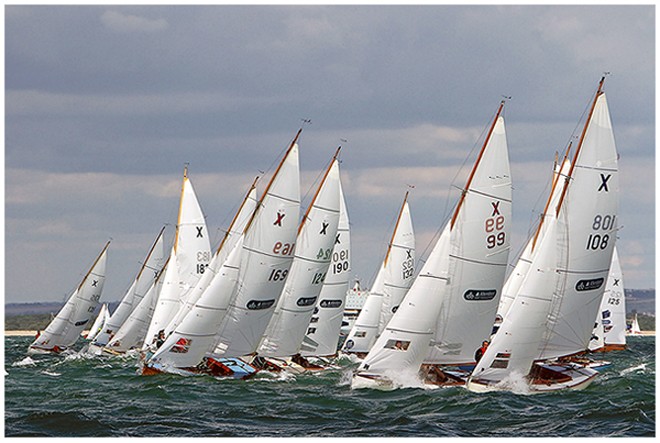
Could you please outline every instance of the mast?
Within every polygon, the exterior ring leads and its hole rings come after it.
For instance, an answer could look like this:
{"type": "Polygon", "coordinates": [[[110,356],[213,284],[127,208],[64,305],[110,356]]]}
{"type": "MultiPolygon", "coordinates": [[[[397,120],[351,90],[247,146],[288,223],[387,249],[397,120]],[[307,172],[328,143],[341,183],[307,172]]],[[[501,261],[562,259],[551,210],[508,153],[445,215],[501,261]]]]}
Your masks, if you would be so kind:
{"type": "Polygon", "coordinates": [[[154,250],[156,245],[163,234],[165,227],[166,226],[163,226],[160,231],[159,235],[157,237],[148,253],[144,262],[138,274],[137,275],[135,280],[137,281],[140,277],[148,262],[154,250]]]}
{"type": "Polygon", "coordinates": [[[232,228],[237,220],[237,219],[249,197],[251,192],[255,189],[257,181],[261,177],[257,176],[254,180],[251,186],[233,218],[228,228],[225,233],[225,235],[222,240],[216,251],[216,254],[220,252],[224,245],[226,241],[230,235],[232,228]]]}
{"type": "Polygon", "coordinates": [[[339,146],[336,151],[326,170],[322,179],[303,217],[298,229],[298,233],[299,235],[304,225],[306,220],[308,219],[308,215],[315,202],[322,187],[331,169],[341,150],[341,146],[339,146]]]}
{"type": "Polygon", "coordinates": [[[454,224],[458,216],[461,207],[467,193],[470,187],[472,180],[477,169],[483,156],[486,147],[489,141],[495,126],[505,104],[505,100],[502,100],[499,106],[492,124],[486,137],[480,152],[471,172],[466,185],[461,194],[458,204],[454,213],[452,217],[450,225],[450,229],[453,229],[454,224]]]}
{"type": "Polygon", "coordinates": [[[556,215],[558,216],[571,178],[584,141],[585,135],[590,123],[598,99],[603,93],[602,89],[605,79],[604,75],[599,82],[598,88],[591,106],[588,117],[585,123],[574,157],[567,176],[564,182],[564,186],[556,209],[556,215]]]}
{"type": "MultiPolygon", "coordinates": [[[[565,163],[569,155],[572,145],[572,141],[568,147],[565,153],[564,157],[557,173],[558,175],[556,179],[553,179],[551,189],[543,211],[536,231],[534,237],[532,244],[532,252],[534,249],[539,235],[546,215],[547,213],[558,182],[559,182],[561,175],[561,169],[565,163]]],[[[555,161],[555,170],[557,167],[558,163],[556,154],[555,161]]],[[[553,170],[553,174],[555,173],[553,170]]]]}
{"type": "Polygon", "coordinates": [[[187,162],[184,166],[184,171],[180,199],[180,203],[177,220],[177,224],[175,232],[174,245],[174,251],[176,252],[177,248],[179,231],[180,221],[181,223],[182,210],[183,198],[184,196],[185,184],[188,179],[187,173],[188,171],[188,165],[187,162]]]}
{"type": "Polygon", "coordinates": [[[278,166],[271,178],[257,204],[257,208],[248,222],[243,232],[247,233],[254,219],[259,207],[261,207],[262,203],[279,172],[281,168],[294,146],[295,146],[303,128],[301,127],[296,134],[289,146],[278,166]]]}
{"type": "Polygon", "coordinates": [[[402,214],[406,204],[409,193],[409,191],[406,191],[402,205],[393,231],[391,239],[388,246],[384,261],[383,266],[386,266],[389,258],[391,249],[398,229],[402,214]]]}
{"type": "Polygon", "coordinates": [[[91,272],[107,249],[110,243],[110,239],[105,245],[101,252],[97,257],[78,287],[78,291],[80,290],[91,272]]]}

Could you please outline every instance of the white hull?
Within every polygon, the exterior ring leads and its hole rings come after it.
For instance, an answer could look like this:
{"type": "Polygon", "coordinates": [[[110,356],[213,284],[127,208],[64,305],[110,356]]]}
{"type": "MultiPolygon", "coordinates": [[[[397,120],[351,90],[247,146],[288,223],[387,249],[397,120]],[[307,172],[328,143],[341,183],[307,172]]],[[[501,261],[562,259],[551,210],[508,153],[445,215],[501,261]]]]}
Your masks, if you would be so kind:
{"type": "MultiPolygon", "coordinates": [[[[567,390],[582,390],[589,386],[600,372],[589,367],[585,367],[575,364],[562,365],[546,364],[541,364],[540,366],[570,378],[569,380],[549,380],[544,383],[539,383],[527,384],[525,393],[533,394],[537,393],[567,390]]],[[[511,385],[503,382],[492,384],[487,384],[471,380],[465,385],[469,391],[480,393],[498,391],[512,391],[511,385]]]]}
{"type": "Polygon", "coordinates": [[[395,389],[393,382],[386,378],[375,375],[363,374],[358,373],[353,375],[351,383],[351,389],[374,389],[388,391],[395,389]]]}

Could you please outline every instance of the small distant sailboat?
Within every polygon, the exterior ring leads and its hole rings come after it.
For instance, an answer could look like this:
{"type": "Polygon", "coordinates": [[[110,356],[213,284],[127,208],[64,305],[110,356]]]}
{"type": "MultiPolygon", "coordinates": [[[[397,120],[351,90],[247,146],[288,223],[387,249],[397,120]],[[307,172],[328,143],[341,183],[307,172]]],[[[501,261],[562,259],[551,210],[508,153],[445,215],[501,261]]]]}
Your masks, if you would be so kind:
{"type": "Polygon", "coordinates": [[[638,317],[636,312],[633,316],[633,317],[630,330],[629,335],[641,335],[642,333],[638,321],[638,317]]]}
{"type": "Polygon", "coordinates": [[[477,392],[511,389],[522,381],[530,392],[553,391],[567,389],[583,389],[590,384],[599,372],[570,361],[571,357],[586,351],[604,289],[616,240],[618,197],[618,175],[617,156],[610,117],[604,92],[602,91],[603,77],[596,93],[567,177],[563,180],[554,216],[546,219],[547,231],[538,245],[528,272],[512,304],[492,342],[474,369],[466,385],[468,389],[477,392]]]}
{"type": "Polygon", "coordinates": [[[589,348],[590,352],[605,352],[617,350],[624,350],[626,347],[626,315],[624,289],[621,266],[618,257],[617,248],[615,247],[606,286],[601,303],[589,348]]]}
{"type": "Polygon", "coordinates": [[[454,384],[455,380],[444,372],[443,367],[474,364],[474,351],[490,336],[504,280],[509,251],[509,230],[511,215],[511,182],[502,101],[499,106],[457,205],[428,258],[400,306],[354,375],[352,381],[352,388],[369,387],[383,389],[393,388],[400,380],[440,384],[454,384]]]}
{"type": "Polygon", "coordinates": [[[385,257],[365,302],[343,346],[342,351],[348,354],[356,354],[359,358],[364,358],[374,343],[398,308],[413,282],[415,266],[415,239],[408,199],[409,192],[406,192],[392,234],[385,257]]]}
{"type": "Polygon", "coordinates": [[[108,241],[79,285],[69,298],[64,306],[46,328],[34,341],[29,347],[28,354],[49,353],[60,353],[76,343],[86,325],[90,324],[91,316],[98,306],[105,280],[105,276],[107,256],[107,250],[110,242],[108,241]]]}

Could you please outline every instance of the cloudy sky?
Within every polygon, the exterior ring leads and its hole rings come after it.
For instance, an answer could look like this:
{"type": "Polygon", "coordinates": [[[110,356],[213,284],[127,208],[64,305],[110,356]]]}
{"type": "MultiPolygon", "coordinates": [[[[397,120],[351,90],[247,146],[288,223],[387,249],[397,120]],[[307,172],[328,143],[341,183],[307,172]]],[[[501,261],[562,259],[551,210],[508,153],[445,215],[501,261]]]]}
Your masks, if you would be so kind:
{"type": "Polygon", "coordinates": [[[340,143],[342,178],[351,220],[354,275],[369,284],[381,260],[405,191],[413,184],[410,202],[420,256],[449,215],[483,136],[503,95],[511,96],[505,111],[514,187],[513,261],[543,206],[555,151],[562,151],[575,133],[603,72],[611,71],[605,85],[620,155],[621,193],[619,250],[627,288],[655,288],[654,189],[655,6],[435,6],[210,6],[196,7],[156,6],[6,6],[5,11],[5,265],[6,302],[61,301],[75,287],[104,244],[111,237],[104,301],[120,300],[162,224],[168,224],[168,240],[173,237],[182,172],[186,162],[216,245],[253,178],[265,171],[266,178],[305,118],[311,119],[300,139],[303,194],[308,202],[313,185],[340,143]]]}

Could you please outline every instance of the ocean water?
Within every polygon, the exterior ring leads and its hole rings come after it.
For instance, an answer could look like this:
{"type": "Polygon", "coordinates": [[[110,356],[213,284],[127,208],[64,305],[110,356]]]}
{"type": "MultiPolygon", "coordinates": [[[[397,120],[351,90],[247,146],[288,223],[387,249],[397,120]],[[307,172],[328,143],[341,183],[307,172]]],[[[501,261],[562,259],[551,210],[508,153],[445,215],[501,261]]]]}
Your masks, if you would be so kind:
{"type": "Polygon", "coordinates": [[[392,391],[351,390],[349,376],[356,365],[347,360],[340,361],[341,368],[308,375],[284,376],[260,374],[249,380],[220,379],[207,376],[184,377],[173,375],[137,376],[137,360],[131,357],[90,357],[74,354],[66,356],[26,356],[31,337],[5,337],[5,436],[78,437],[146,437],[169,436],[202,437],[498,437],[544,437],[655,436],[655,337],[629,337],[629,349],[605,354],[605,358],[613,363],[584,391],[526,395],[503,392],[476,394],[459,387],[435,389],[403,388],[392,391]]]}

